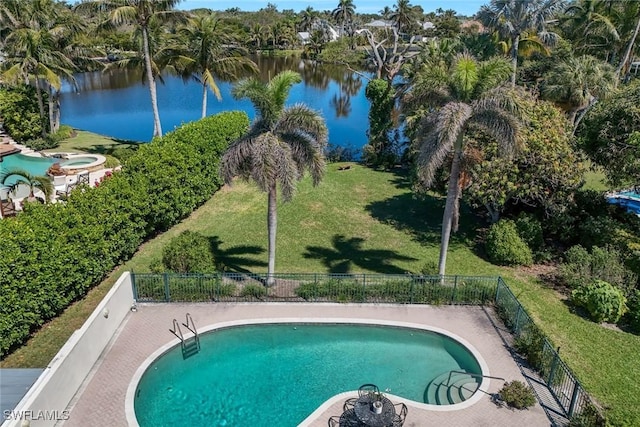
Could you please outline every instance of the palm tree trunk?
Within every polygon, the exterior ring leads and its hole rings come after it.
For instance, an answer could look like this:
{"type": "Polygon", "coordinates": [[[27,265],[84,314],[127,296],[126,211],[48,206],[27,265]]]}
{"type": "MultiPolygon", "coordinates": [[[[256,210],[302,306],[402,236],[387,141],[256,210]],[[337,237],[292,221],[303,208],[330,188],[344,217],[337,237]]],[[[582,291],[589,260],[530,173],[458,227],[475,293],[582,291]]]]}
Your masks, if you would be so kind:
{"type": "Polygon", "coordinates": [[[277,188],[275,182],[271,184],[268,193],[268,213],[267,217],[268,233],[268,261],[267,286],[272,286],[275,282],[274,274],[275,270],[276,237],[277,223],[277,188]]]}
{"type": "Polygon", "coordinates": [[[41,87],[40,86],[39,78],[36,75],[35,80],[35,85],[38,104],[40,116],[41,127],[42,127],[41,131],[41,135],[44,139],[47,133],[45,113],[44,104],[41,87]]]}
{"type": "Polygon", "coordinates": [[[205,83],[203,83],[203,87],[202,106],[202,114],[201,118],[205,118],[206,117],[207,103],[207,87],[205,83]]]}
{"type": "Polygon", "coordinates": [[[515,87],[516,81],[517,66],[518,58],[518,51],[519,47],[520,35],[518,34],[512,38],[512,56],[511,60],[512,64],[512,69],[511,82],[513,87],[515,87]]]}
{"type": "Polygon", "coordinates": [[[148,36],[148,32],[146,27],[142,27],[144,56],[145,64],[151,99],[152,107],[154,118],[154,131],[153,136],[162,136],[162,132],[161,125],[157,103],[157,98],[155,80],[152,70],[148,36]]]}
{"type": "Polygon", "coordinates": [[[640,16],[639,14],[637,21],[635,29],[633,34],[626,48],[625,53],[621,61],[616,70],[616,75],[619,79],[622,70],[629,60],[635,41],[640,30],[640,16]]]}
{"type": "Polygon", "coordinates": [[[456,147],[453,158],[448,186],[447,198],[443,217],[441,243],[441,247],[439,261],[438,273],[441,277],[445,274],[447,253],[453,222],[456,201],[458,197],[459,181],[461,168],[462,150],[462,134],[458,137],[459,141],[456,143],[456,147]]]}

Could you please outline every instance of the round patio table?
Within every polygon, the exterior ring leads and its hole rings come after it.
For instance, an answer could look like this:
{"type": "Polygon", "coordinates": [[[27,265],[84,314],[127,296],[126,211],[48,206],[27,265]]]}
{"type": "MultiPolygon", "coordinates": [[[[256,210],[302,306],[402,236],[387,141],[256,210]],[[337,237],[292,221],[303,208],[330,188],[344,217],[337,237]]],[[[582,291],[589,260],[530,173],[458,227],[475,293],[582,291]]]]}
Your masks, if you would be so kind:
{"type": "Polygon", "coordinates": [[[371,427],[387,427],[392,425],[396,414],[394,404],[387,398],[382,396],[381,400],[383,404],[382,411],[380,414],[376,414],[372,406],[374,398],[369,394],[359,397],[354,406],[356,417],[364,424],[371,427]]]}

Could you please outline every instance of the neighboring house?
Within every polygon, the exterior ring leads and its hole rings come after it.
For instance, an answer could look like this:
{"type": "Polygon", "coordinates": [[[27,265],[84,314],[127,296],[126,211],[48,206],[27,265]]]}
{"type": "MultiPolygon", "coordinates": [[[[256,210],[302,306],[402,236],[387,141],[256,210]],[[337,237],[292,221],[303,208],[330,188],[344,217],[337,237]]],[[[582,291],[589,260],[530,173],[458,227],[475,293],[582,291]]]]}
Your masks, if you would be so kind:
{"type": "Polygon", "coordinates": [[[309,43],[310,35],[310,33],[308,32],[298,32],[297,35],[298,39],[301,43],[301,44],[305,45],[309,43]]]}
{"type": "Polygon", "coordinates": [[[434,29],[436,28],[434,24],[433,23],[429,21],[426,21],[423,23],[418,22],[421,26],[423,30],[427,30],[434,29]]]}
{"type": "Polygon", "coordinates": [[[390,29],[394,26],[392,22],[384,20],[374,20],[370,22],[363,25],[366,27],[381,29],[390,29]]]}

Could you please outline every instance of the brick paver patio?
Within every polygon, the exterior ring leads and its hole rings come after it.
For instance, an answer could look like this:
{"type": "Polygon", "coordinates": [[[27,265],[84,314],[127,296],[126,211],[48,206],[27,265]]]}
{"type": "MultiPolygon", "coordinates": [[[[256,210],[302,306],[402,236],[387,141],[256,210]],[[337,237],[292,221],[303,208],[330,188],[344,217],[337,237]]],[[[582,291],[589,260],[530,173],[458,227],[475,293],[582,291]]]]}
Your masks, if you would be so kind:
{"type": "MultiPolygon", "coordinates": [[[[65,427],[87,426],[98,427],[128,426],[125,410],[126,391],[136,371],[150,355],[164,345],[179,342],[169,331],[173,319],[183,320],[187,312],[191,313],[197,328],[202,329],[216,323],[260,319],[297,319],[310,322],[316,319],[334,319],[339,322],[348,319],[361,319],[411,323],[444,329],[466,340],[480,353],[488,366],[490,375],[512,380],[526,381],[520,368],[513,358],[500,332],[501,323],[496,321],[490,309],[478,307],[391,305],[250,303],[219,304],[174,304],[140,305],[137,311],[129,314],[70,405],[70,419],[61,423],[65,427]]],[[[468,408],[452,411],[437,411],[425,410],[401,398],[391,397],[395,401],[404,401],[410,409],[404,426],[412,427],[423,426],[547,426],[551,424],[540,404],[523,411],[515,411],[493,404],[488,394],[468,408]]],[[[315,418],[302,424],[311,427],[326,427],[329,416],[341,414],[343,398],[334,402],[330,401],[313,414],[315,418]]],[[[491,380],[488,393],[496,393],[502,385],[502,381],[491,380]]]]}

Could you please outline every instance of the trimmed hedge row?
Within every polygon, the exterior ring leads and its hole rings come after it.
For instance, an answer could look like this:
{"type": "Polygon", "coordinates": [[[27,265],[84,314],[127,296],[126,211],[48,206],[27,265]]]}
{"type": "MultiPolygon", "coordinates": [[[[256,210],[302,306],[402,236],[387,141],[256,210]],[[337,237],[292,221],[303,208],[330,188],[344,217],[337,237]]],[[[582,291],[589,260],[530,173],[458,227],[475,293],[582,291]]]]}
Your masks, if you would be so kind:
{"type": "Polygon", "coordinates": [[[184,125],[176,130],[141,147],[136,154],[126,161],[123,171],[102,182],[99,187],[75,189],[66,202],[48,205],[28,204],[24,212],[16,217],[0,221],[0,358],[24,342],[31,332],[66,308],[72,302],[80,298],[120,263],[130,258],[144,240],[174,225],[211,197],[223,183],[218,173],[219,159],[230,141],[240,136],[250,124],[244,112],[227,112],[184,125]]]}

